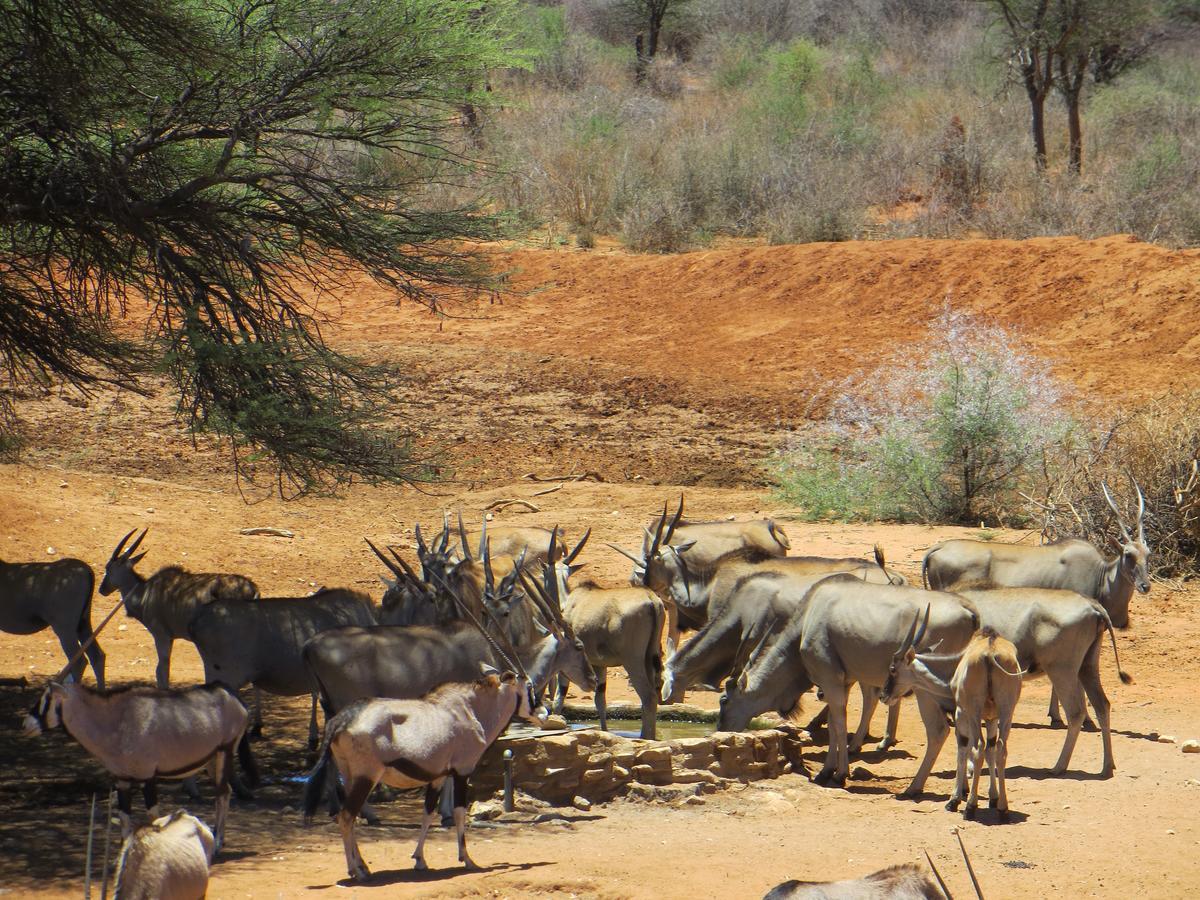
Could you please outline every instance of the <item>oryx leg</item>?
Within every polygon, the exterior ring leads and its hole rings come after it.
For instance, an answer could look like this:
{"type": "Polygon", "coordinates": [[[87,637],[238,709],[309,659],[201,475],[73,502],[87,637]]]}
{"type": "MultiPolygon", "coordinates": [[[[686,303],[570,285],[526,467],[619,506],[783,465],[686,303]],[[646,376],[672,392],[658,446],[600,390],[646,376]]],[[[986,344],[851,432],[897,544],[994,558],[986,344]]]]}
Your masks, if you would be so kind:
{"type": "Polygon", "coordinates": [[[151,821],[157,817],[158,794],[157,793],[157,780],[153,777],[143,782],[142,786],[144,803],[151,821]]]}
{"type": "MultiPolygon", "coordinates": [[[[262,711],[263,702],[261,689],[256,685],[252,685],[253,706],[252,717],[252,722],[249,731],[250,736],[255,739],[261,739],[263,730],[262,711]]],[[[316,745],[311,742],[312,736],[310,731],[310,749],[316,745]]]]}
{"type": "Polygon", "coordinates": [[[607,731],[606,693],[607,681],[607,669],[603,667],[598,668],[594,667],[596,678],[596,687],[594,693],[594,703],[597,711],[600,727],[602,731],[607,731]]]}
{"type": "MultiPolygon", "coordinates": [[[[656,739],[657,710],[659,699],[659,692],[655,683],[654,672],[645,672],[644,661],[640,659],[626,663],[625,667],[629,677],[630,684],[640,699],[642,712],[640,738],[652,740],[656,739]]],[[[598,673],[605,670],[595,667],[598,673]]]]}
{"type": "Polygon", "coordinates": [[[169,687],[170,679],[170,665],[174,639],[170,634],[152,633],[157,657],[156,674],[156,684],[159,689],[165,689],[169,687]]]}
{"type": "Polygon", "coordinates": [[[421,870],[428,869],[423,850],[425,841],[429,830],[437,813],[441,788],[446,779],[440,779],[428,784],[426,788],[424,803],[424,813],[418,839],[417,845],[412,856],[415,861],[414,869],[421,870]]]}
{"type": "Polygon", "coordinates": [[[1104,690],[1100,679],[1099,660],[1102,642],[1099,637],[1089,650],[1080,671],[1080,682],[1088,699],[1096,713],[1103,742],[1103,760],[1101,773],[1104,778],[1112,777],[1115,767],[1111,735],[1111,705],[1104,690]]]}
{"type": "Polygon", "coordinates": [[[564,707],[569,681],[566,676],[560,673],[557,677],[556,691],[552,710],[555,715],[561,715],[564,707]]]}
{"type": "Polygon", "coordinates": [[[878,705],[880,690],[860,682],[859,686],[862,697],[862,707],[859,724],[855,733],[849,744],[848,749],[850,753],[859,753],[868,736],[871,721],[878,705]]]}
{"type": "Polygon", "coordinates": [[[1056,689],[1067,719],[1067,733],[1059,759],[1051,770],[1052,775],[1060,775],[1065,772],[1070,761],[1084,719],[1084,698],[1078,672],[1059,669],[1046,671],[1056,689]]]}
{"type": "Polygon", "coordinates": [[[310,754],[317,749],[318,745],[319,732],[317,721],[318,694],[315,690],[311,695],[311,704],[309,728],[308,743],[308,749],[310,754]]]}
{"type": "Polygon", "coordinates": [[[466,869],[475,871],[479,868],[469,856],[466,846],[466,817],[468,800],[468,776],[452,772],[452,780],[454,791],[454,820],[457,832],[458,854],[459,861],[464,863],[466,869]]]}
{"type": "Polygon", "coordinates": [[[884,735],[880,741],[876,746],[876,751],[881,752],[885,751],[890,747],[896,744],[897,740],[896,736],[898,728],[898,721],[900,709],[900,702],[891,704],[887,706],[887,716],[884,735]]]}
{"type": "Polygon", "coordinates": [[[926,732],[926,745],[925,754],[916,774],[909,786],[900,796],[905,799],[921,795],[927,779],[950,731],[950,726],[945,713],[935,698],[922,691],[916,691],[917,704],[926,732]]]}
{"type": "Polygon", "coordinates": [[[216,794],[213,831],[214,841],[214,854],[223,847],[225,822],[230,802],[231,787],[230,781],[234,760],[234,751],[233,746],[219,749],[210,762],[208,768],[213,781],[216,794]]]}
{"type": "Polygon", "coordinates": [[[846,687],[841,684],[835,684],[825,691],[825,697],[829,712],[829,745],[825,765],[814,779],[817,784],[831,783],[837,786],[844,786],[848,773],[848,730],[846,720],[846,687]]]}
{"type": "Polygon", "coordinates": [[[345,804],[337,816],[342,834],[348,872],[351,878],[357,881],[366,880],[371,874],[361,855],[356,840],[355,827],[356,819],[375,784],[375,780],[365,777],[359,776],[352,779],[347,794],[345,804]]]}

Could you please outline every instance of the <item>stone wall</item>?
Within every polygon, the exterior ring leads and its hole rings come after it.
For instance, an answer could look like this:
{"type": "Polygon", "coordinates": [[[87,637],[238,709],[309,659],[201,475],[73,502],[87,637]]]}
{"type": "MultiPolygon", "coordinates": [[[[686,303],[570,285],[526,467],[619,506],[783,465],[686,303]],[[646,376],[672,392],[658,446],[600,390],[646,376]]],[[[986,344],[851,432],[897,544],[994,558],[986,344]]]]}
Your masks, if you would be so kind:
{"type": "Polygon", "coordinates": [[[478,797],[503,788],[503,750],[513,750],[515,786],[526,793],[551,803],[570,803],[578,796],[590,801],[602,801],[627,792],[633,785],[718,785],[728,781],[748,781],[777,777],[801,766],[800,751],[807,738],[799,729],[776,729],[737,733],[716,732],[707,736],[664,741],[628,739],[595,729],[553,735],[507,738],[496,742],[484,757],[471,781],[478,797]]]}

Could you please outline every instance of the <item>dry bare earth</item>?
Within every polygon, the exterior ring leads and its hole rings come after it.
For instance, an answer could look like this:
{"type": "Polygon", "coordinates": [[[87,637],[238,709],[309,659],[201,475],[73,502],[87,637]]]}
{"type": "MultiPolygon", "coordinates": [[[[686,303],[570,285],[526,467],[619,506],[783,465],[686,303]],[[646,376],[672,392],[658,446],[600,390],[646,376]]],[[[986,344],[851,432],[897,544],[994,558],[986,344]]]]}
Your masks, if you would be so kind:
{"type": "MultiPolygon", "coordinates": [[[[496,498],[533,495],[524,471],[599,470],[608,482],[571,484],[538,499],[540,515],[502,514],[499,520],[563,524],[571,534],[596,526],[588,563],[602,580],[621,581],[627,568],[601,541],[635,543],[644,517],[684,483],[695,515],[788,514],[756,490],[759,460],[803,414],[811,371],[837,375],[869,364],[934,315],[944,296],[1023,327],[1032,344],[1083,391],[1110,391],[1127,398],[1197,382],[1193,328],[1199,257],[1113,239],[1105,241],[907,242],[729,250],[660,258],[519,250],[508,257],[518,287],[537,291],[478,308],[488,319],[437,323],[366,288],[346,299],[335,340],[362,353],[403,362],[413,371],[414,424],[456,441],[450,460],[465,480],[435,497],[404,490],[355,488],[344,499],[244,504],[209,446],[194,448],[172,423],[168,401],[101,398],[81,407],[56,398],[28,403],[36,443],[25,464],[0,467],[0,558],[78,555],[99,568],[117,537],[135,525],[151,525],[147,568],[179,561],[198,569],[243,571],[271,593],[305,593],[317,584],[350,584],[378,593],[375,563],[359,536],[408,544],[415,520],[434,520],[443,505],[475,511],[496,498]],[[237,535],[255,524],[291,528],[295,540],[237,535]]],[[[552,822],[474,829],[474,856],[487,870],[462,875],[449,834],[440,834],[428,853],[435,872],[419,880],[409,870],[418,807],[408,799],[383,805],[384,826],[362,831],[363,852],[379,880],[352,893],[409,896],[525,896],[543,894],[613,897],[758,896],[785,878],[844,878],[931,852],[957,892],[969,890],[949,831],[962,819],[941,809],[952,784],[953,750],[948,745],[929,785],[934,797],[917,803],[892,800],[914,772],[922,741],[916,711],[905,707],[900,746],[882,758],[868,753],[848,791],[819,789],[799,775],[707,796],[703,805],[614,802],[552,822]]],[[[1158,733],[1200,738],[1194,695],[1197,591],[1160,585],[1134,605],[1134,631],[1120,636],[1123,661],[1138,683],[1119,686],[1107,650],[1103,666],[1114,705],[1116,778],[1099,782],[1099,736],[1082,736],[1069,778],[1044,778],[1063,736],[1042,726],[1048,687],[1035,681],[1025,691],[1010,752],[1013,825],[997,827],[987,812],[963,832],[989,896],[1172,896],[1190,893],[1198,882],[1200,759],[1152,739],[1158,733]]],[[[101,772],[63,735],[26,741],[14,725],[35,691],[0,688],[4,768],[0,776],[0,887],[29,896],[78,896],[87,798],[106,784],[101,772]]],[[[275,704],[259,755],[274,783],[233,811],[227,852],[215,870],[211,896],[312,896],[336,890],[346,870],[334,827],[299,828],[298,785],[280,780],[303,771],[303,703],[275,704]]],[[[880,541],[910,575],[925,546],[962,530],[787,524],[797,551],[842,555],[880,541]]],[[[45,677],[61,665],[56,642],[46,633],[31,637],[0,636],[0,676],[45,677]]],[[[105,636],[111,678],[150,680],[154,650],[145,631],[133,621],[105,636]]],[[[195,652],[181,645],[173,672],[182,681],[201,676],[195,652]]],[[[621,678],[609,693],[630,695],[621,678]]]]}

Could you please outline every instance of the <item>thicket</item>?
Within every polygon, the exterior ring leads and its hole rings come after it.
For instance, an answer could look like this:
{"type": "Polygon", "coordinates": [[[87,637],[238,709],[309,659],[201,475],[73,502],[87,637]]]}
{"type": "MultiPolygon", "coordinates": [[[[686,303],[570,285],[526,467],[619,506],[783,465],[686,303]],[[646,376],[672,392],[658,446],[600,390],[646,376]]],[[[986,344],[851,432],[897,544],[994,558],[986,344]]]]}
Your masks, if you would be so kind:
{"type": "Polygon", "coordinates": [[[564,5],[529,5],[524,9],[524,42],[533,49],[534,69],[497,79],[506,106],[486,123],[483,139],[505,175],[489,185],[492,201],[526,227],[542,225],[554,240],[574,236],[586,247],[600,234],[615,234],[636,250],[672,251],[705,244],[717,235],[765,237],[774,242],[896,237],[1095,235],[1122,232],[1179,246],[1200,242],[1200,64],[1196,36],[1184,16],[1162,12],[1152,46],[1117,80],[1091,83],[1081,97],[1086,165],[1081,176],[1069,171],[1067,125],[1061,96],[1047,97],[1048,170],[1039,173],[1029,161],[1029,103],[984,4],[878,0],[837,3],[812,0],[691,0],[664,29],[663,47],[638,84],[634,47],[615,0],[572,0],[564,5]]]}

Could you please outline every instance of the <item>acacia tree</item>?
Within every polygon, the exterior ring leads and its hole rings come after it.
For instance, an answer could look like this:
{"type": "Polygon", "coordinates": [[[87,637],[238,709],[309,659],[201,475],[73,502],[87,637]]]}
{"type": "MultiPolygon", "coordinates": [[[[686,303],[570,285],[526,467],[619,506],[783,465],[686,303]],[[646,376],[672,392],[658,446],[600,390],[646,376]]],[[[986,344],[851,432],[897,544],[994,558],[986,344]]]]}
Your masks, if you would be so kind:
{"type": "Polygon", "coordinates": [[[465,171],[470,161],[455,154],[448,128],[462,104],[487,102],[470,86],[485,83],[487,69],[510,62],[499,21],[503,2],[417,0],[0,0],[0,388],[62,381],[84,391],[103,382],[139,389],[149,371],[166,372],[179,390],[181,415],[192,429],[216,432],[230,440],[239,466],[253,456],[274,460],[282,489],[307,490],[357,478],[404,482],[421,476],[403,434],[381,424],[394,411],[394,372],[358,361],[325,346],[318,312],[306,298],[362,274],[432,308],[443,289],[486,284],[487,270],[469,242],[494,236],[497,222],[470,209],[433,208],[421,196],[427,183],[465,171]],[[146,300],[153,322],[142,337],[117,326],[128,303],[146,300]]]}
{"type": "Polygon", "coordinates": [[[1045,129],[1045,103],[1054,85],[1060,58],[1067,47],[1071,34],[1067,18],[1057,14],[1057,6],[1064,0],[984,0],[996,13],[1005,35],[1005,41],[1010,57],[1028,97],[1031,109],[1031,134],[1034,147],[1034,161],[1038,171],[1044,171],[1047,164],[1045,129]]]}
{"type": "Polygon", "coordinates": [[[1078,175],[1082,170],[1083,148],[1081,102],[1083,91],[1089,75],[1098,82],[1110,82],[1144,58],[1153,45],[1156,35],[1148,26],[1153,16],[1149,0],[1058,0],[1054,15],[1060,20],[1058,29],[1069,36],[1063,51],[1058,58],[1058,76],[1056,87],[1063,98],[1067,116],[1069,153],[1068,170],[1078,175]]]}
{"type": "Polygon", "coordinates": [[[639,81],[644,77],[646,66],[657,55],[662,30],[669,17],[678,13],[690,0],[619,0],[619,7],[638,32],[636,42],[637,60],[636,64],[639,81]]]}

